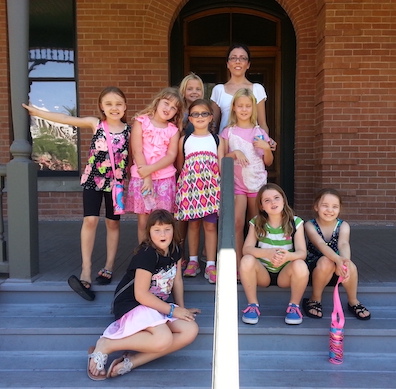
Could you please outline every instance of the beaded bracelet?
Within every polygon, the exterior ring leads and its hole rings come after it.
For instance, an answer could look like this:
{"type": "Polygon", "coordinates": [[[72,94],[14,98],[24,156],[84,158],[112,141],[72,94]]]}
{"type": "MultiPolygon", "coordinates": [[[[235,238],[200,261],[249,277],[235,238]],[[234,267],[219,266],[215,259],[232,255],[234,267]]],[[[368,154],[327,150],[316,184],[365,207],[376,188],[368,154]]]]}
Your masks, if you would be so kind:
{"type": "Polygon", "coordinates": [[[170,304],[170,311],[168,315],[167,316],[168,318],[172,318],[173,316],[173,314],[175,306],[174,304],[170,304]]]}

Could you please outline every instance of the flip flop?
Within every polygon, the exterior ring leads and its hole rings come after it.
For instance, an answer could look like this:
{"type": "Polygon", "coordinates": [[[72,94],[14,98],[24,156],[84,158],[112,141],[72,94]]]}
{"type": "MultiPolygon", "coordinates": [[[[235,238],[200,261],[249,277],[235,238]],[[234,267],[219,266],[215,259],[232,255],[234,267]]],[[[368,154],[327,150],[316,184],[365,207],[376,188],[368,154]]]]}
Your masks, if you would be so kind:
{"type": "Polygon", "coordinates": [[[95,347],[91,346],[88,350],[88,351],[87,374],[89,378],[95,381],[99,381],[104,380],[107,378],[107,374],[95,376],[91,373],[89,369],[90,361],[92,359],[96,362],[96,366],[97,370],[101,371],[105,371],[105,367],[108,357],[108,355],[101,352],[93,352],[95,348],[95,347]]]}
{"type": "Polygon", "coordinates": [[[361,316],[360,314],[365,312],[369,312],[367,308],[360,303],[353,306],[349,305],[349,302],[348,305],[348,310],[352,313],[353,313],[356,318],[360,320],[369,320],[371,317],[371,315],[370,312],[368,316],[361,316]]]}
{"type": "Polygon", "coordinates": [[[304,298],[303,300],[303,304],[302,304],[305,315],[308,317],[316,319],[321,319],[323,316],[322,310],[322,306],[321,302],[310,300],[308,298],[304,298]],[[321,316],[311,313],[310,310],[316,310],[317,313],[321,313],[321,316]]]}
{"type": "Polygon", "coordinates": [[[95,298],[95,294],[91,289],[91,285],[90,283],[86,281],[80,280],[74,275],[73,275],[69,277],[68,282],[69,286],[78,294],[83,298],[89,301],[93,301],[95,298]],[[88,288],[83,284],[85,283],[90,286],[88,288]]]}
{"type": "Polygon", "coordinates": [[[133,365],[129,358],[128,358],[126,352],[122,357],[115,359],[111,364],[107,372],[107,378],[114,378],[111,374],[115,366],[120,363],[123,362],[123,367],[118,370],[117,376],[126,374],[132,370],[133,365]]]}
{"type": "Polygon", "coordinates": [[[108,270],[104,268],[103,268],[98,272],[102,274],[100,274],[96,277],[96,281],[101,285],[106,285],[110,284],[112,280],[112,276],[113,272],[108,270]]]}

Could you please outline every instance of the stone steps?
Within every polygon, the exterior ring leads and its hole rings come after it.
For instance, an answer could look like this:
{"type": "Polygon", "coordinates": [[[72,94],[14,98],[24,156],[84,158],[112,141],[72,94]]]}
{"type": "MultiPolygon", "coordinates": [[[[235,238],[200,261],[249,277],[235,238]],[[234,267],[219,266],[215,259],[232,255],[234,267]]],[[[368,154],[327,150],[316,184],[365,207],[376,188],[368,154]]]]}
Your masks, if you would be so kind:
{"type": "MultiPolygon", "coordinates": [[[[84,388],[88,387],[181,388],[211,388],[212,363],[214,296],[214,285],[196,284],[188,280],[185,284],[187,306],[199,306],[203,312],[196,318],[201,330],[195,342],[182,350],[141,367],[125,376],[100,382],[89,381],[86,374],[87,348],[94,343],[112,319],[109,308],[115,286],[99,287],[97,297],[94,302],[87,302],[75,294],[63,283],[18,284],[7,282],[0,285],[0,387],[21,388],[84,388]]],[[[262,315],[257,325],[245,325],[239,318],[240,388],[394,388],[396,376],[394,367],[396,359],[396,308],[395,303],[396,289],[394,285],[375,285],[359,288],[359,297],[372,311],[372,319],[366,322],[357,320],[346,311],[344,364],[334,365],[328,362],[328,336],[331,308],[331,288],[326,289],[323,301],[325,316],[320,320],[305,318],[300,326],[288,326],[283,322],[289,292],[273,287],[259,291],[262,315]]],[[[246,303],[242,288],[238,286],[239,310],[243,309],[246,303]]],[[[345,306],[346,297],[343,291],[340,295],[345,306]]]]}

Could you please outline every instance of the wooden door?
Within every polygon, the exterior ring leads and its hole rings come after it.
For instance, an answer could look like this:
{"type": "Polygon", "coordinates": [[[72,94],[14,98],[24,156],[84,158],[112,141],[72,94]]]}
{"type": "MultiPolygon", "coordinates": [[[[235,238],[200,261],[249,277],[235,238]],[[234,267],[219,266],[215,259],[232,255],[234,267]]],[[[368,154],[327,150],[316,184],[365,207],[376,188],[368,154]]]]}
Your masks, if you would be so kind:
{"type": "MultiPolygon", "coordinates": [[[[266,111],[267,121],[270,131],[270,136],[279,144],[280,135],[276,115],[279,93],[276,87],[276,69],[277,59],[275,55],[268,55],[268,51],[263,50],[260,54],[259,50],[255,50],[252,54],[252,59],[250,68],[247,74],[247,78],[252,82],[256,82],[262,84],[265,88],[268,98],[266,102],[266,111]]],[[[229,76],[225,58],[227,52],[227,48],[214,48],[212,47],[205,49],[201,47],[199,50],[186,50],[184,63],[185,65],[185,74],[192,71],[200,76],[204,82],[205,90],[205,98],[210,98],[212,89],[216,84],[226,82],[229,76]]],[[[268,168],[268,181],[280,184],[279,172],[280,162],[280,147],[274,153],[274,164],[268,168]]]]}

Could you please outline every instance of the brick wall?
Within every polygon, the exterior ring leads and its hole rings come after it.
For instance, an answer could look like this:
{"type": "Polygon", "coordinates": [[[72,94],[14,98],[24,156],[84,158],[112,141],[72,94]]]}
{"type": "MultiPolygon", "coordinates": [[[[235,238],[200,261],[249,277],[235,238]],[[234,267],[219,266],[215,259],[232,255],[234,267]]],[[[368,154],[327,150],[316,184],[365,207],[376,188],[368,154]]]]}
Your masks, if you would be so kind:
{"type": "Polygon", "coordinates": [[[396,194],[396,69],[396,31],[393,24],[396,16],[396,4],[390,0],[375,1],[366,0],[357,2],[347,1],[340,5],[339,2],[327,2],[325,9],[326,15],[326,23],[322,25],[324,59],[316,69],[323,86],[318,94],[316,103],[318,110],[315,132],[315,144],[322,148],[315,156],[315,170],[321,172],[318,184],[339,187],[346,195],[346,208],[351,218],[369,222],[381,220],[394,222],[396,218],[395,198],[396,194]]]}
{"type": "MultiPolygon", "coordinates": [[[[296,33],[297,45],[295,165],[295,208],[297,213],[305,218],[311,216],[311,205],[315,191],[325,186],[334,186],[344,194],[345,205],[342,216],[351,221],[396,223],[395,197],[396,193],[396,125],[396,29],[393,22],[396,17],[396,3],[391,0],[277,0],[290,17],[296,33]]],[[[178,11],[188,0],[177,1],[103,0],[77,0],[78,71],[80,116],[97,114],[97,98],[101,88],[115,83],[127,94],[129,119],[137,111],[143,108],[160,89],[169,83],[169,34],[178,11]]],[[[52,192],[39,194],[41,216],[63,213],[81,215],[81,197],[79,192],[68,194],[52,192]]],[[[0,120],[2,130],[0,134],[1,161],[8,161],[9,140],[4,141],[8,136],[8,111],[7,107],[8,83],[2,75],[0,81],[0,120]]],[[[5,1],[0,1],[0,54],[0,70],[7,71],[5,24],[5,1]]],[[[81,136],[81,163],[85,164],[91,133],[83,129],[81,136]]]]}
{"type": "Polygon", "coordinates": [[[396,31],[392,22],[396,16],[396,4],[391,0],[371,0],[351,1],[317,0],[315,9],[311,1],[297,1],[279,0],[291,19],[296,31],[297,43],[296,133],[295,208],[299,214],[310,216],[311,202],[316,190],[322,187],[331,186],[340,190],[344,196],[344,207],[342,216],[351,220],[363,222],[396,222],[395,196],[396,192],[396,76],[396,31]]]}

